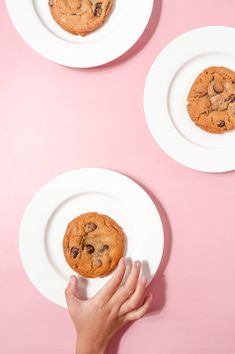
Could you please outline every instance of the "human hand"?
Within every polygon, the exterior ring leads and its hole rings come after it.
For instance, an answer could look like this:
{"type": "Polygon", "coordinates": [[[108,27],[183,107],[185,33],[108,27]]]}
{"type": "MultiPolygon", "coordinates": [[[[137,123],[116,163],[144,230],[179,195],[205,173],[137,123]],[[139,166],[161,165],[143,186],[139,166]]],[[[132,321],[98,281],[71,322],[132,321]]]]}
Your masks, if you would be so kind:
{"type": "Polygon", "coordinates": [[[100,291],[92,298],[84,301],[79,298],[79,289],[77,277],[72,276],[65,292],[69,311],[76,330],[77,335],[76,354],[104,354],[109,340],[122,326],[130,321],[137,320],[144,316],[151,305],[152,295],[148,294],[143,301],[143,296],[147,281],[145,276],[140,276],[140,271],[141,265],[139,261],[134,262],[130,273],[125,283],[121,285],[125,273],[126,267],[125,259],[122,257],[112,277],[100,291]]]}

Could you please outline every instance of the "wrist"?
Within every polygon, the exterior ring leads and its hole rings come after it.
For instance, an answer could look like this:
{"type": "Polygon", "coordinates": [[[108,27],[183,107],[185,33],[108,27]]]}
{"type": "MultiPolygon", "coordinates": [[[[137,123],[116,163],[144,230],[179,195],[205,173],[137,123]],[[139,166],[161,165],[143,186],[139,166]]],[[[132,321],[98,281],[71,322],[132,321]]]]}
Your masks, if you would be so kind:
{"type": "Polygon", "coordinates": [[[104,344],[95,343],[89,340],[84,340],[80,338],[77,338],[76,343],[76,354],[105,354],[106,352],[106,345],[104,344]]]}

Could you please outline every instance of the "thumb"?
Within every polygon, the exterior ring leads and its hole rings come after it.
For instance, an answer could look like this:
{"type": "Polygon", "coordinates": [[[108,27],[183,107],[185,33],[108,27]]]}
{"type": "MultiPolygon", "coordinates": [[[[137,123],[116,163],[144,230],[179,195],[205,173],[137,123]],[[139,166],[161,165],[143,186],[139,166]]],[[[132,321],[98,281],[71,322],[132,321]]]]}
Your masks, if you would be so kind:
{"type": "Polygon", "coordinates": [[[78,298],[78,281],[76,277],[77,276],[72,275],[70,278],[69,282],[65,290],[65,295],[68,307],[68,308],[75,302],[77,302],[78,298]]]}

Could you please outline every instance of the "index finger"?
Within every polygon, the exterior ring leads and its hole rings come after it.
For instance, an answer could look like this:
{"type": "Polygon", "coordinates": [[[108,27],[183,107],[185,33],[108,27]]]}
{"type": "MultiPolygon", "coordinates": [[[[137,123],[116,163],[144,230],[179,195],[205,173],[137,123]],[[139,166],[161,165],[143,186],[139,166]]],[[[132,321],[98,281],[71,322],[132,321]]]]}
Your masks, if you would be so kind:
{"type": "Polygon", "coordinates": [[[103,303],[107,303],[108,302],[119,287],[123,279],[125,272],[126,268],[126,264],[125,259],[123,256],[119,261],[118,265],[112,277],[105,285],[94,297],[103,303]]]}

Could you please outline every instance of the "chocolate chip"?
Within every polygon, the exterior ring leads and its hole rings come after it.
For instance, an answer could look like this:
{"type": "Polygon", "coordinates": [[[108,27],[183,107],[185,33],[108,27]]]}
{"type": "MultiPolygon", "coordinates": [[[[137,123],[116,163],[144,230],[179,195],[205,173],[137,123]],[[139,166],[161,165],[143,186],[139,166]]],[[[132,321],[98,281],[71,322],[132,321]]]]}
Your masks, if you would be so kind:
{"type": "Polygon", "coordinates": [[[221,128],[225,126],[225,122],[222,120],[221,119],[217,125],[217,126],[221,128]]]}
{"type": "Polygon", "coordinates": [[[100,17],[102,13],[102,4],[103,3],[99,2],[95,4],[94,15],[96,17],[100,17]]]}
{"type": "Polygon", "coordinates": [[[233,96],[231,97],[229,102],[231,103],[235,102],[235,95],[231,95],[233,96]]]}
{"type": "Polygon", "coordinates": [[[94,252],[94,247],[92,245],[88,244],[84,246],[86,247],[85,248],[88,253],[91,254],[94,252]]]}
{"type": "Polygon", "coordinates": [[[97,225],[95,223],[91,222],[90,222],[86,224],[85,227],[85,232],[89,233],[90,232],[94,231],[97,227],[97,225]]]}
{"type": "Polygon", "coordinates": [[[225,101],[226,102],[230,101],[229,102],[229,103],[233,103],[235,99],[235,95],[233,94],[232,94],[226,98],[225,101]]]}
{"type": "Polygon", "coordinates": [[[217,82],[216,81],[213,87],[213,88],[215,92],[215,93],[219,94],[219,93],[223,92],[224,88],[222,83],[218,81],[217,82]]]}
{"type": "Polygon", "coordinates": [[[77,257],[79,253],[79,249],[75,247],[72,247],[71,252],[72,257],[75,258],[77,257]]]}
{"type": "Polygon", "coordinates": [[[109,246],[107,245],[103,245],[103,247],[98,251],[102,253],[103,252],[109,249],[109,246]]]}
{"type": "Polygon", "coordinates": [[[94,260],[92,264],[93,264],[93,266],[97,268],[102,266],[102,261],[99,259],[95,259],[97,260],[94,260]]]}
{"type": "Polygon", "coordinates": [[[54,4],[54,0],[49,0],[49,6],[51,6],[51,8],[54,4]]]}

